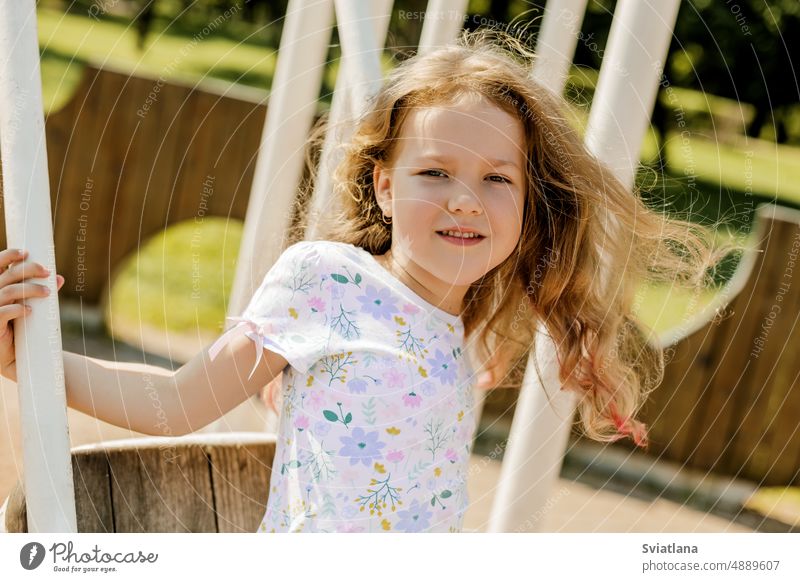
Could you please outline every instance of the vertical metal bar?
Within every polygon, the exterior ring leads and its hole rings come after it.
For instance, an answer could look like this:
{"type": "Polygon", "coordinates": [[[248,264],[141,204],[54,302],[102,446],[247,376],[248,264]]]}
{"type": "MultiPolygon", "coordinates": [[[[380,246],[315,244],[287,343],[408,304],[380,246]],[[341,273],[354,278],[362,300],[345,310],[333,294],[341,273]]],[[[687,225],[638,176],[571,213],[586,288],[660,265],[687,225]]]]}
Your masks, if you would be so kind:
{"type": "Polygon", "coordinates": [[[661,76],[681,0],[655,0],[637,1],[625,0],[618,3],[612,23],[605,55],[591,107],[586,133],[587,148],[614,170],[618,178],[625,184],[632,185],[644,137],[649,125],[661,76]]]}
{"type": "MultiPolygon", "coordinates": [[[[275,74],[270,92],[260,149],[256,164],[228,314],[239,315],[265,275],[280,254],[302,173],[306,143],[317,109],[318,97],[333,24],[333,0],[290,0],[280,43],[275,74]]],[[[264,408],[254,396],[200,431],[215,432],[235,430],[264,431],[264,408]]]]}
{"type": "Polygon", "coordinates": [[[468,0],[429,0],[427,7],[418,49],[419,53],[424,54],[436,49],[453,41],[462,29],[467,8],[468,0]]]}
{"type": "MultiPolygon", "coordinates": [[[[354,82],[358,82],[359,76],[350,73],[351,64],[343,51],[328,119],[329,124],[320,158],[320,165],[312,198],[310,202],[308,230],[305,234],[306,239],[313,240],[319,236],[319,221],[322,214],[334,212],[336,203],[332,198],[332,173],[340,158],[336,153],[335,145],[348,139],[354,129],[348,121],[352,119],[354,112],[367,104],[363,103],[354,108],[350,94],[350,87],[354,82]]],[[[376,0],[368,4],[368,19],[372,24],[375,40],[375,49],[380,55],[384,47],[391,15],[393,0],[376,0]]],[[[375,74],[381,75],[380,69],[375,74]]]]}
{"type": "Polygon", "coordinates": [[[48,297],[25,300],[34,310],[23,319],[14,320],[18,386],[21,415],[24,475],[29,533],[77,533],[77,527],[68,426],[58,299],[55,281],[55,261],[38,44],[35,0],[14,0],[0,3],[0,144],[2,159],[7,239],[9,246],[29,250],[29,260],[44,264],[52,272],[46,281],[52,293],[48,297]]]}
{"type": "Polygon", "coordinates": [[[580,31],[588,0],[552,0],[545,6],[545,14],[536,44],[536,58],[533,71],[533,77],[537,82],[557,95],[562,95],[564,90],[570,66],[573,61],[580,31]]]}
{"type": "MultiPolygon", "coordinates": [[[[590,150],[613,169],[623,183],[632,184],[643,137],[649,123],[663,65],[674,28],[680,0],[620,0],[615,13],[592,107],[586,141],[590,150]]],[[[541,333],[537,339],[537,352],[530,357],[537,357],[545,377],[540,384],[533,364],[529,361],[504,457],[499,486],[493,507],[488,530],[492,532],[515,531],[539,531],[542,526],[548,498],[558,477],[577,399],[574,395],[560,392],[554,343],[541,333]]],[[[608,282],[609,272],[603,272],[601,285],[608,282]]],[[[614,229],[613,217],[608,217],[608,229],[614,229]]],[[[562,3],[554,3],[553,10],[555,15],[562,3]]]]}
{"type": "MultiPolygon", "coordinates": [[[[530,516],[540,516],[548,498],[552,493],[559,476],[576,402],[575,395],[560,391],[556,346],[541,322],[537,327],[536,349],[529,359],[516,405],[508,442],[504,452],[500,479],[489,520],[488,532],[516,531],[537,531],[541,526],[540,520],[530,516]],[[539,378],[536,372],[536,361],[544,377],[539,378]]],[[[563,95],[569,66],[573,60],[578,36],[588,0],[551,0],[547,4],[536,46],[536,59],[531,77],[545,88],[557,95],[563,95]]]]}
{"type": "Polygon", "coordinates": [[[336,12],[337,26],[342,47],[343,58],[347,64],[348,86],[350,87],[355,111],[361,111],[367,104],[370,98],[379,91],[382,81],[382,72],[380,60],[383,44],[378,45],[372,20],[372,13],[368,3],[364,1],[342,0],[334,0],[336,12]]]}

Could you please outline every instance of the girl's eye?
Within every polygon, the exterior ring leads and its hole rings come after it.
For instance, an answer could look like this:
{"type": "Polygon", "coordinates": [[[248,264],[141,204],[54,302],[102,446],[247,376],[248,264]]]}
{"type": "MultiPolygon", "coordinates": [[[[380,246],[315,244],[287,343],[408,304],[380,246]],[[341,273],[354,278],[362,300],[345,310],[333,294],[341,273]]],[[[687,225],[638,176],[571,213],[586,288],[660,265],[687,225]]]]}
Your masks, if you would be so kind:
{"type": "Polygon", "coordinates": [[[427,175],[435,177],[446,177],[446,176],[443,171],[432,169],[430,170],[424,170],[424,171],[420,173],[423,175],[427,175]]]}
{"type": "Polygon", "coordinates": [[[499,175],[493,175],[489,177],[489,179],[498,183],[511,183],[511,181],[507,178],[503,176],[499,175]]]}

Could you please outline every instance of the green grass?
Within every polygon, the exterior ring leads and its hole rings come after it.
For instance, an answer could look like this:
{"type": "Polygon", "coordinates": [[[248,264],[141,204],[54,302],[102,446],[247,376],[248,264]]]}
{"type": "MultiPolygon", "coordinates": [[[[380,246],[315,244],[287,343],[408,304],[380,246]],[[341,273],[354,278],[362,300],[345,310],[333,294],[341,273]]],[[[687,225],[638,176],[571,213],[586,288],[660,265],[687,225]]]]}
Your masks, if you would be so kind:
{"type": "Polygon", "coordinates": [[[695,135],[689,138],[687,146],[678,134],[669,134],[666,146],[667,158],[671,166],[677,169],[691,170],[700,179],[733,189],[794,204],[800,204],[800,149],[759,140],[742,138],[739,146],[735,147],[719,143],[707,136],[695,135]]]}
{"type": "MultiPolygon", "coordinates": [[[[193,31],[183,23],[157,20],[142,52],[136,48],[136,31],[125,21],[110,19],[98,20],[45,8],[37,8],[44,103],[46,112],[57,110],[67,102],[79,83],[83,67],[88,61],[98,65],[106,64],[137,74],[194,82],[209,78],[268,90],[272,84],[278,52],[265,40],[271,37],[262,30],[260,34],[243,31],[238,38],[232,33],[240,23],[226,23],[207,35],[202,35],[203,23],[198,24],[193,31]]],[[[324,72],[320,101],[328,105],[338,70],[338,47],[333,47],[324,72]]],[[[394,65],[390,55],[384,54],[382,61],[383,72],[387,72],[394,65]]]]}
{"type": "MultiPolygon", "coordinates": [[[[668,132],[663,149],[669,170],[688,184],[695,180],[717,185],[723,189],[730,189],[764,199],[774,199],[790,205],[800,205],[800,148],[758,139],[728,134],[715,136],[704,129],[683,135],[679,132],[668,132]]],[[[640,159],[643,164],[655,163],[659,148],[659,140],[653,128],[645,134],[640,152],[640,159]]],[[[582,133],[588,124],[589,111],[584,107],[578,106],[570,110],[571,118],[582,133]]]]}
{"type": "Polygon", "coordinates": [[[243,224],[237,220],[209,217],[200,222],[186,221],[170,228],[146,242],[138,254],[131,256],[119,266],[112,290],[109,308],[115,320],[119,319],[128,324],[136,324],[140,321],[149,325],[195,336],[200,332],[222,332],[225,315],[225,309],[233,282],[243,224]]]}
{"type": "Polygon", "coordinates": [[[717,289],[707,289],[694,293],[688,290],[673,286],[665,285],[642,284],[637,294],[638,306],[634,314],[647,326],[660,333],[687,325],[703,308],[714,300],[718,293],[717,289]]]}
{"type": "Polygon", "coordinates": [[[43,98],[46,112],[56,109],[66,103],[77,85],[85,62],[106,63],[139,74],[162,76],[168,79],[199,80],[207,76],[231,82],[235,81],[265,89],[270,86],[276,62],[276,50],[251,40],[247,42],[236,42],[221,33],[196,37],[179,30],[174,23],[150,36],[144,51],[140,53],[136,47],[136,33],[129,23],[112,20],[98,20],[39,7],[37,11],[43,82],[43,98]]]}

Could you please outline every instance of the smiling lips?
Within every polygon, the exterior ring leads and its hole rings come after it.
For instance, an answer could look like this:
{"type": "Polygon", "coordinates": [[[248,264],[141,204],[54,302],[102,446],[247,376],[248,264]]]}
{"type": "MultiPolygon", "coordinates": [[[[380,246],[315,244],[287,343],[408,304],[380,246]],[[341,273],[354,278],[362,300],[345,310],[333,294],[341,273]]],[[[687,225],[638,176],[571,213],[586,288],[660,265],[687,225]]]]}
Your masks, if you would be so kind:
{"type": "Polygon", "coordinates": [[[459,229],[457,230],[447,230],[437,231],[437,235],[452,244],[463,246],[470,246],[478,244],[485,238],[484,236],[471,229],[459,229]]]}

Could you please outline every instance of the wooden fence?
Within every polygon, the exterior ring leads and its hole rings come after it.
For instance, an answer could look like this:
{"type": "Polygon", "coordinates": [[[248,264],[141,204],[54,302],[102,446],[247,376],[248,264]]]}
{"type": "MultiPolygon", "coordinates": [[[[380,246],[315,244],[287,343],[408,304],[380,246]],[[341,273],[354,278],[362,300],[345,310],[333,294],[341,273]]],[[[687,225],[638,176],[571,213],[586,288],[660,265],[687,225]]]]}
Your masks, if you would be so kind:
{"type": "MultiPolygon", "coordinates": [[[[120,261],[138,249],[148,238],[181,221],[216,216],[244,220],[265,114],[267,92],[206,82],[201,87],[138,76],[89,65],[69,103],[45,119],[57,270],[67,281],[59,295],[96,304],[120,261]]],[[[5,245],[5,225],[0,225],[0,238],[5,245]]]]}
{"type": "Polygon", "coordinates": [[[755,226],[761,252],[737,274],[743,279],[741,288],[731,300],[721,321],[707,324],[674,346],[662,385],[654,392],[643,412],[645,421],[651,424],[652,452],[693,467],[744,478],[766,485],[800,485],[800,358],[797,353],[800,342],[800,262],[800,212],[766,205],[757,210],[755,226]]]}

